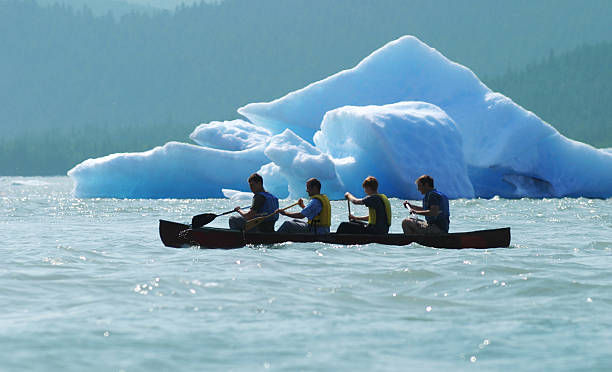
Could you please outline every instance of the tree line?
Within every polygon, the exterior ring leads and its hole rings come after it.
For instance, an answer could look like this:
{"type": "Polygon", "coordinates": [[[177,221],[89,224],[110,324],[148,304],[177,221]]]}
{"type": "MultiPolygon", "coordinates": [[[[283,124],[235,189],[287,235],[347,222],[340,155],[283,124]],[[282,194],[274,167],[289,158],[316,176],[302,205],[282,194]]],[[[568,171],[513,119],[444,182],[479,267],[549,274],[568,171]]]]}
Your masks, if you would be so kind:
{"type": "MultiPolygon", "coordinates": [[[[593,0],[577,8],[574,0],[541,1],[519,0],[511,2],[480,0],[461,1],[453,0],[289,0],[226,0],[217,4],[203,3],[178,7],[175,12],[129,13],[119,18],[111,15],[95,16],[87,7],[76,9],[61,5],[44,7],[31,0],[0,1],[0,126],[0,175],[39,175],[62,174],[80,161],[114,152],[141,151],[172,140],[188,141],[188,135],[199,122],[237,118],[236,108],[250,102],[268,101],[354,65],[374,50],[404,34],[415,35],[450,58],[473,69],[477,74],[491,76],[492,86],[506,87],[498,77],[510,66],[523,66],[523,61],[541,60],[543,45],[550,49],[561,49],[606,37],[611,13],[607,0],[593,0]],[[558,17],[565,17],[564,29],[556,26],[558,17]]],[[[554,125],[558,124],[542,115],[554,125]]]]}
{"type": "Polygon", "coordinates": [[[551,52],[547,59],[538,63],[529,65],[521,71],[509,71],[502,76],[487,81],[490,88],[501,92],[552,125],[567,137],[599,147],[612,147],[612,106],[608,103],[612,101],[612,68],[612,42],[605,42],[595,45],[584,45],[572,51],[558,56],[551,52]]]}

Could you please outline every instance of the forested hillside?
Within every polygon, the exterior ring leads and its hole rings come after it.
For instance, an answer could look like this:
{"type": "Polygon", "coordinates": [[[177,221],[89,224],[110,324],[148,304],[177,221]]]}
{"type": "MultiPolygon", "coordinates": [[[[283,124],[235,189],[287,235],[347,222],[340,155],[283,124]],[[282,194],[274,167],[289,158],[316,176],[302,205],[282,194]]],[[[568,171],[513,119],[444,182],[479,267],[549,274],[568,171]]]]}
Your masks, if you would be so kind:
{"type": "MultiPolygon", "coordinates": [[[[52,6],[56,5],[65,6],[69,6],[77,10],[86,7],[90,9],[94,15],[103,16],[110,12],[116,17],[120,17],[131,12],[135,12],[153,14],[166,10],[172,10],[183,5],[190,5],[201,2],[220,2],[217,0],[34,0],[39,4],[43,6],[52,6]]],[[[13,0],[0,0],[1,1],[15,1],[13,0]]]]}
{"type": "Polygon", "coordinates": [[[73,10],[64,6],[42,7],[33,0],[0,0],[0,103],[0,131],[0,174],[61,174],[83,159],[115,152],[145,150],[173,139],[185,141],[197,123],[237,118],[236,108],[250,102],[271,100],[343,69],[349,68],[377,48],[404,34],[413,34],[451,58],[494,80],[510,67],[520,70],[530,61],[539,61],[551,51],[565,50],[587,42],[593,43],[612,39],[609,27],[612,9],[608,0],[594,0],[584,3],[567,0],[542,1],[426,0],[225,0],[218,5],[202,4],[178,7],[175,12],[131,13],[119,18],[110,15],[98,17],[86,9],[73,10]]]}
{"type": "Polygon", "coordinates": [[[612,141],[612,51],[612,43],[608,42],[592,46],[584,46],[559,56],[552,54],[543,62],[527,66],[524,70],[516,72],[512,71],[501,77],[487,81],[490,88],[503,93],[522,106],[532,111],[556,128],[567,137],[599,147],[612,147],[612,141]]]}

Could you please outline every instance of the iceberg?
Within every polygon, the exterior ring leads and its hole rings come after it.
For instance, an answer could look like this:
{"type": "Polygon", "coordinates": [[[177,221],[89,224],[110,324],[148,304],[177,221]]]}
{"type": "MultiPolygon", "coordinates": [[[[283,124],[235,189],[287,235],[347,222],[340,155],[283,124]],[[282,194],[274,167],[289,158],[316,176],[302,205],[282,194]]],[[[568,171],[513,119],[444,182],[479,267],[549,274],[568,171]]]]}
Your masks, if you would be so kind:
{"type": "Polygon", "coordinates": [[[189,136],[196,144],[206,147],[231,151],[239,151],[259,147],[265,147],[271,138],[271,132],[264,128],[256,126],[249,122],[240,119],[236,120],[220,122],[216,121],[206,124],[199,124],[189,136]]]}
{"type": "Polygon", "coordinates": [[[244,195],[249,175],[257,170],[264,178],[264,187],[281,198],[305,196],[304,182],[312,176],[322,180],[324,193],[340,199],[345,191],[362,195],[361,182],[368,175],[377,176],[383,193],[391,197],[419,199],[413,180],[422,174],[432,174],[438,188],[453,198],[492,197],[551,197],[578,196],[606,198],[612,196],[612,153],[564,137],[551,126],[504,95],[490,91],[468,67],[450,61],[439,52],[411,36],[404,36],[373,52],[353,68],[335,74],[270,102],[251,103],[237,110],[245,119],[201,124],[189,136],[197,145],[172,142],[144,153],[118,154],[85,161],[67,172],[75,184],[74,195],[83,197],[163,198],[200,198],[244,195]]]}
{"type": "Polygon", "coordinates": [[[379,191],[395,197],[415,199],[421,198],[414,184],[415,179],[424,174],[428,173],[435,179],[436,185],[451,198],[466,197],[474,197],[474,191],[468,175],[463,153],[461,135],[452,119],[437,106],[422,102],[402,102],[394,104],[379,106],[346,106],[327,112],[324,116],[320,131],[316,133],[314,142],[321,150],[336,159],[348,159],[337,164],[338,177],[349,186],[349,191],[355,194],[362,194],[361,183],[369,175],[375,175],[379,180],[379,191]]]}
{"type": "MultiPolygon", "coordinates": [[[[282,133],[273,137],[263,153],[273,162],[268,167],[261,170],[261,174],[270,190],[278,190],[279,186],[288,188],[288,197],[295,198],[306,195],[305,184],[309,178],[318,178],[322,185],[322,192],[326,193],[329,197],[339,199],[343,197],[345,189],[336,172],[335,165],[331,157],[323,153],[288,129],[282,133]],[[277,172],[282,178],[274,177],[272,171],[277,172]]],[[[277,194],[284,198],[284,193],[280,192],[277,194]]]]}
{"type": "Polygon", "coordinates": [[[100,197],[105,198],[185,198],[224,197],[220,185],[233,189],[243,189],[250,173],[245,173],[245,169],[258,169],[268,161],[261,148],[256,148],[239,151],[230,151],[213,149],[170,141],[167,144],[142,153],[130,153],[114,154],[95,159],[88,159],[67,172],[75,184],[74,193],[77,197],[88,198],[100,197]]]}
{"type": "MultiPolygon", "coordinates": [[[[237,111],[255,124],[275,132],[284,127],[290,128],[305,138],[314,140],[326,113],[339,107],[381,105],[407,101],[421,101],[436,105],[451,117],[462,135],[464,156],[474,191],[473,195],[466,193],[462,197],[490,197],[497,195],[504,197],[562,197],[567,196],[612,197],[612,158],[609,153],[565,138],[551,126],[504,95],[490,91],[471,70],[448,59],[413,36],[404,36],[380,48],[351,69],[343,71],[273,101],[265,103],[250,103],[237,111]],[[589,164],[588,170],[579,166],[589,164]]],[[[394,138],[393,143],[420,146],[423,153],[437,152],[439,149],[409,138],[394,138]]],[[[438,174],[437,168],[429,168],[425,173],[438,174]]],[[[380,142],[378,147],[385,147],[390,143],[380,142]]],[[[417,167],[420,161],[416,158],[412,164],[417,167]]]]}
{"type": "Polygon", "coordinates": [[[252,200],[253,194],[252,192],[245,192],[237,190],[227,189],[222,189],[222,191],[223,195],[231,201],[237,204],[240,204],[249,202],[252,200]]]}

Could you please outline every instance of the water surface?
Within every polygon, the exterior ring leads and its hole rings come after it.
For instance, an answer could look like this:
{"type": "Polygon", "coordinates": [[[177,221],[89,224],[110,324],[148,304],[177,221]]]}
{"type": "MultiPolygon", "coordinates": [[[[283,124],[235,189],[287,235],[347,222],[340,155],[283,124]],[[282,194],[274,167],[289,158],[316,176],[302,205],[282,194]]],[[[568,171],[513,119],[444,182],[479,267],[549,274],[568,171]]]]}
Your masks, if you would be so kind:
{"type": "MultiPolygon", "coordinates": [[[[577,199],[461,200],[451,201],[451,232],[511,226],[512,248],[483,250],[443,250],[414,245],[403,247],[375,245],[349,246],[292,243],[227,250],[174,249],[163,247],[157,232],[159,218],[187,223],[194,214],[231,210],[235,205],[227,200],[151,200],[75,199],[71,193],[72,183],[67,177],[47,178],[0,177],[0,344],[0,371],[72,371],[231,370],[235,371],[356,370],[396,371],[415,370],[558,370],[611,370],[612,360],[612,200],[577,199]]],[[[347,217],[346,202],[333,202],[333,229],[347,217]]],[[[407,215],[399,200],[392,200],[395,233],[401,231],[400,220],[407,215]]],[[[216,219],[210,226],[226,227],[227,216],[216,219]]]]}

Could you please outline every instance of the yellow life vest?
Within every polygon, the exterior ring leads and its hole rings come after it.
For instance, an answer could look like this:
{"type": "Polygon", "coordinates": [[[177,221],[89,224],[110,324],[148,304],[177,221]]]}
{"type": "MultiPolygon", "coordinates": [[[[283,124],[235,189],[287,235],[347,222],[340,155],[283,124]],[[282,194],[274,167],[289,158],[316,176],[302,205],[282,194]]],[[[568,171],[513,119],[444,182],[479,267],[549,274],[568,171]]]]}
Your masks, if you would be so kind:
{"type": "Polygon", "coordinates": [[[316,223],[316,226],[331,227],[331,205],[328,198],[325,194],[312,195],[311,199],[316,199],[320,201],[322,206],[321,212],[311,220],[307,222],[310,224],[316,223]]]}
{"type": "MultiPolygon", "coordinates": [[[[386,195],[382,194],[373,194],[380,197],[383,202],[384,203],[387,217],[387,225],[391,227],[391,208],[390,203],[386,195]]],[[[376,223],[376,210],[373,208],[369,208],[369,215],[368,224],[375,225],[376,223]]]]}

